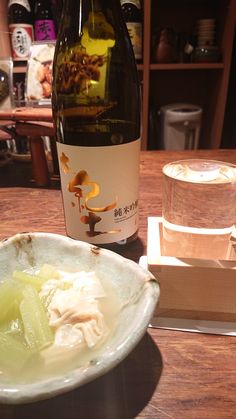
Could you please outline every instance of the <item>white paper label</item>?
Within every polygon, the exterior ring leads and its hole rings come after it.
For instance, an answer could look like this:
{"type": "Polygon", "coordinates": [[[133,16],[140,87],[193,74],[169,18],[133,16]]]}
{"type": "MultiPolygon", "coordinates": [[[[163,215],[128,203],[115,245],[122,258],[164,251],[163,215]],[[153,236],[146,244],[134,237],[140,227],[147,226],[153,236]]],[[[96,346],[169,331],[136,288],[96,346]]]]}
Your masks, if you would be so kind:
{"type": "Polygon", "coordinates": [[[67,233],[70,237],[96,244],[101,244],[117,242],[132,236],[138,230],[138,203],[140,139],[130,143],[119,145],[103,147],[86,147],[74,146],[57,143],[57,148],[59,161],[66,227],[67,233]]]}
{"type": "Polygon", "coordinates": [[[12,50],[13,60],[21,60],[26,59],[29,57],[30,53],[30,48],[32,43],[33,35],[33,26],[28,24],[10,24],[9,27],[11,32],[11,36],[12,50]]]}

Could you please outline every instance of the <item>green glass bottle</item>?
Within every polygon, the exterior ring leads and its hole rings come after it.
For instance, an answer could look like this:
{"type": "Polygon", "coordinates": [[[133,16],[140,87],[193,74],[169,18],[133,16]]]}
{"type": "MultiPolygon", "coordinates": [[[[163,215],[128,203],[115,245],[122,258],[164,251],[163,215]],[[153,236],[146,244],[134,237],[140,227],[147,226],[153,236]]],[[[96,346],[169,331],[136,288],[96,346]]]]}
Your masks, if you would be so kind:
{"type": "Polygon", "coordinates": [[[138,200],[140,133],[140,89],[133,50],[122,14],[120,0],[65,0],[56,45],[53,67],[53,91],[52,98],[53,116],[56,129],[56,137],[67,234],[71,237],[99,245],[115,243],[125,243],[137,237],[138,227],[138,200]]]}

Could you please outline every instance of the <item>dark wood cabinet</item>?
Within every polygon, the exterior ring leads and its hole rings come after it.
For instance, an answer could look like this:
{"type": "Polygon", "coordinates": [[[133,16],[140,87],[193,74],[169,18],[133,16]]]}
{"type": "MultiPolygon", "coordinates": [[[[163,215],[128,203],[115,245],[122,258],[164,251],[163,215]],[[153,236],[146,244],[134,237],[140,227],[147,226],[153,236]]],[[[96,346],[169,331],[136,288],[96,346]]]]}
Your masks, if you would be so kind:
{"type": "Polygon", "coordinates": [[[199,148],[220,148],[227,96],[236,18],[236,0],[180,0],[143,0],[143,64],[138,65],[142,85],[143,97],[143,121],[142,144],[143,149],[148,148],[149,122],[150,107],[154,106],[157,110],[170,103],[181,102],[187,102],[199,105],[203,110],[203,114],[199,148]],[[171,28],[177,33],[183,33],[194,34],[197,19],[213,18],[216,22],[216,36],[221,56],[218,62],[179,62],[178,58],[170,63],[156,63],[153,49],[155,45],[153,41],[156,33],[160,28],[171,28]]]}

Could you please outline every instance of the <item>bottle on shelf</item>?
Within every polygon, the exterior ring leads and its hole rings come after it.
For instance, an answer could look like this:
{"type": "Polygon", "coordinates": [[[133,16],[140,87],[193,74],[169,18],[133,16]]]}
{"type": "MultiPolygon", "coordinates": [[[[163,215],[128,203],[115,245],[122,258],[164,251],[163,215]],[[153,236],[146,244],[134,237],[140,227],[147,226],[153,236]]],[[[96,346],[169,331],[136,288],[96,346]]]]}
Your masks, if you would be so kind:
{"type": "Polygon", "coordinates": [[[56,34],[55,25],[52,12],[51,5],[49,1],[50,0],[36,0],[35,2],[34,17],[34,30],[35,40],[37,41],[56,40],[56,34]]]}
{"type": "Polygon", "coordinates": [[[120,0],[80,0],[76,2],[72,0],[65,0],[61,24],[59,28],[53,64],[53,87],[52,104],[56,135],[67,234],[71,237],[98,245],[125,244],[137,237],[138,229],[138,194],[139,172],[140,130],[140,89],[136,65],[127,29],[122,16],[120,0]]]}
{"type": "Polygon", "coordinates": [[[133,48],[136,61],[138,62],[142,61],[143,54],[142,41],[142,9],[140,0],[120,0],[122,8],[124,19],[126,23],[133,48]]]}
{"type": "Polygon", "coordinates": [[[63,4],[63,0],[51,0],[51,6],[52,14],[56,29],[56,33],[57,35],[59,24],[60,24],[62,9],[63,4]]]}
{"type": "Polygon", "coordinates": [[[13,61],[18,62],[26,62],[30,54],[30,49],[32,42],[34,38],[33,31],[33,21],[32,12],[29,0],[9,0],[8,5],[8,20],[12,51],[12,55],[13,61]]]}
{"type": "Polygon", "coordinates": [[[160,32],[156,46],[154,58],[155,58],[155,62],[160,63],[171,63],[175,61],[175,48],[174,35],[174,31],[170,28],[164,28],[160,30],[160,32]]]}

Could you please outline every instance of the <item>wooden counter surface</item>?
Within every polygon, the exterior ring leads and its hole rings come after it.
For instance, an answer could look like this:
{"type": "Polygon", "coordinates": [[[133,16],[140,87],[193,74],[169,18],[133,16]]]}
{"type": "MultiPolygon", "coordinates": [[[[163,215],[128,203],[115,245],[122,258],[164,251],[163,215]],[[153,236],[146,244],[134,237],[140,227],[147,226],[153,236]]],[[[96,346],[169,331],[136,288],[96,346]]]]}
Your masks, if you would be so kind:
{"type": "MultiPolygon", "coordinates": [[[[126,359],[114,369],[102,377],[82,387],[61,396],[32,404],[15,406],[0,405],[0,419],[84,419],[127,419],[136,418],[159,419],[234,419],[236,415],[236,337],[202,334],[149,328],[143,339],[126,359]]],[[[65,234],[61,194],[59,190],[27,188],[1,188],[0,193],[0,240],[21,231],[44,231],[65,234]]],[[[205,158],[226,161],[236,164],[236,150],[211,150],[207,151],[187,151],[183,152],[149,151],[141,152],[140,203],[140,224],[139,239],[126,250],[121,250],[120,253],[136,261],[146,252],[147,217],[161,215],[162,190],[161,185],[161,167],[168,162],[185,158],[205,158]]]]}

